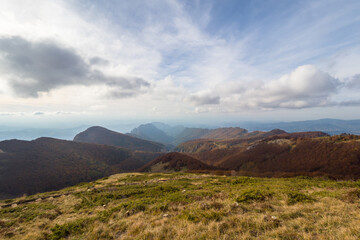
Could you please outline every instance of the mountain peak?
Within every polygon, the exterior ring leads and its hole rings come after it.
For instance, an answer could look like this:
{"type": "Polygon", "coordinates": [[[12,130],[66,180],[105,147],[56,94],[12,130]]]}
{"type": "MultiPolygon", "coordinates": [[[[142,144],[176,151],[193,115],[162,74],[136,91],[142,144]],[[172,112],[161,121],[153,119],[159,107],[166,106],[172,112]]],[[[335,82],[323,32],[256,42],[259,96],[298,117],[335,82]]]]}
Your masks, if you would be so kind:
{"type": "Polygon", "coordinates": [[[122,147],[134,150],[157,152],[165,151],[165,146],[160,143],[149,141],[120,133],[99,126],[90,127],[90,128],[78,134],[74,137],[74,141],[79,142],[93,143],[100,144],[109,145],[118,147],[122,147]]]}

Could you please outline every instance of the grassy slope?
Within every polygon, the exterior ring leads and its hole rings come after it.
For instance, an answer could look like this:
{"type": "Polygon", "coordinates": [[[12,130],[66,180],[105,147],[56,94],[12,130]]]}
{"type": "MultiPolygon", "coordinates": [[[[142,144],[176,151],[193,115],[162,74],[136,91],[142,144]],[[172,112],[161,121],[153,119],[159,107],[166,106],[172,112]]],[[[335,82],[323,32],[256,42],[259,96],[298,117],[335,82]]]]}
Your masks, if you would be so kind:
{"type": "MultiPolygon", "coordinates": [[[[360,181],[336,181],[313,178],[263,178],[231,177],[178,173],[172,174],[119,174],[95,182],[87,183],[52,193],[46,193],[24,198],[39,199],[35,202],[0,209],[0,239],[59,239],[63,237],[70,239],[360,239],[360,231],[358,224],[360,220],[359,206],[360,194],[360,181]],[[40,199],[54,194],[55,198],[40,199]]],[[[6,201],[11,204],[20,199],[6,201]]],[[[6,203],[2,200],[1,205],[6,203]]]]}

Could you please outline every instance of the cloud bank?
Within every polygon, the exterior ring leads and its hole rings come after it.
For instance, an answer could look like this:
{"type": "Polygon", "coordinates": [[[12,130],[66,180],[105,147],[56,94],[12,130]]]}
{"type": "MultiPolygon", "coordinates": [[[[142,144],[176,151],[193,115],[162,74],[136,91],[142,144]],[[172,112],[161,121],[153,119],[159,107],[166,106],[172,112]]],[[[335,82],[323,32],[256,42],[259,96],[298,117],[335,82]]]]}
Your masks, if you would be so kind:
{"type": "Polygon", "coordinates": [[[6,77],[9,84],[14,91],[16,95],[23,97],[38,97],[40,92],[48,92],[53,89],[64,86],[71,85],[83,85],[87,86],[94,85],[107,85],[119,92],[119,96],[125,97],[136,95],[139,89],[151,86],[148,82],[140,78],[135,77],[109,76],[98,70],[92,69],[91,65],[98,64],[107,64],[105,60],[98,57],[91,58],[89,63],[79,55],[72,49],[63,47],[53,42],[48,41],[42,42],[31,42],[19,36],[13,37],[4,37],[0,38],[0,64],[2,72],[6,77]]]}

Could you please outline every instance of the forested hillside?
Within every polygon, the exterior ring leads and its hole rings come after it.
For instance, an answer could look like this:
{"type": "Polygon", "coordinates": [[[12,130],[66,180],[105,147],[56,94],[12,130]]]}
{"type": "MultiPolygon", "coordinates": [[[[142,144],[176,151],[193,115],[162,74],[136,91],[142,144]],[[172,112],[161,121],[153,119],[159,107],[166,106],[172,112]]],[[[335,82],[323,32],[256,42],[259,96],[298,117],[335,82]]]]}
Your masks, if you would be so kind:
{"type": "Polygon", "coordinates": [[[0,194],[8,196],[13,195],[31,194],[39,192],[49,191],[58,189],[76,184],[80,182],[86,182],[98,179],[115,173],[133,171],[162,154],[136,151],[115,147],[102,145],[83,143],[47,138],[40,138],[32,141],[9,140],[0,142],[0,194]]]}

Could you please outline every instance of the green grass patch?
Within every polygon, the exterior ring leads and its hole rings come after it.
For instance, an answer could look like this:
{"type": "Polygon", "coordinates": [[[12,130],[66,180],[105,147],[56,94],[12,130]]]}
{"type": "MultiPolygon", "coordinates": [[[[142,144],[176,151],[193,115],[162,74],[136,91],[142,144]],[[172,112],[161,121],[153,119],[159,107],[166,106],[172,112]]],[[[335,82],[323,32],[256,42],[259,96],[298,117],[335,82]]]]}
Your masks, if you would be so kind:
{"type": "Polygon", "coordinates": [[[255,178],[249,177],[239,177],[237,178],[231,182],[231,184],[236,185],[241,184],[248,185],[254,183],[258,182],[257,181],[255,178]]]}
{"type": "Polygon", "coordinates": [[[300,192],[289,192],[287,195],[287,204],[289,205],[293,205],[297,203],[310,203],[315,201],[315,199],[310,196],[300,192]]]}
{"type": "Polygon", "coordinates": [[[66,238],[71,235],[78,235],[84,232],[88,225],[89,224],[93,222],[93,220],[91,219],[78,219],[78,220],[60,225],[56,224],[52,229],[51,227],[51,232],[52,232],[49,237],[50,240],[59,240],[63,238],[66,238]]]}
{"type": "Polygon", "coordinates": [[[257,189],[253,189],[242,192],[236,199],[236,202],[241,203],[247,203],[255,201],[264,201],[267,199],[271,198],[273,195],[271,192],[257,189]]]}

